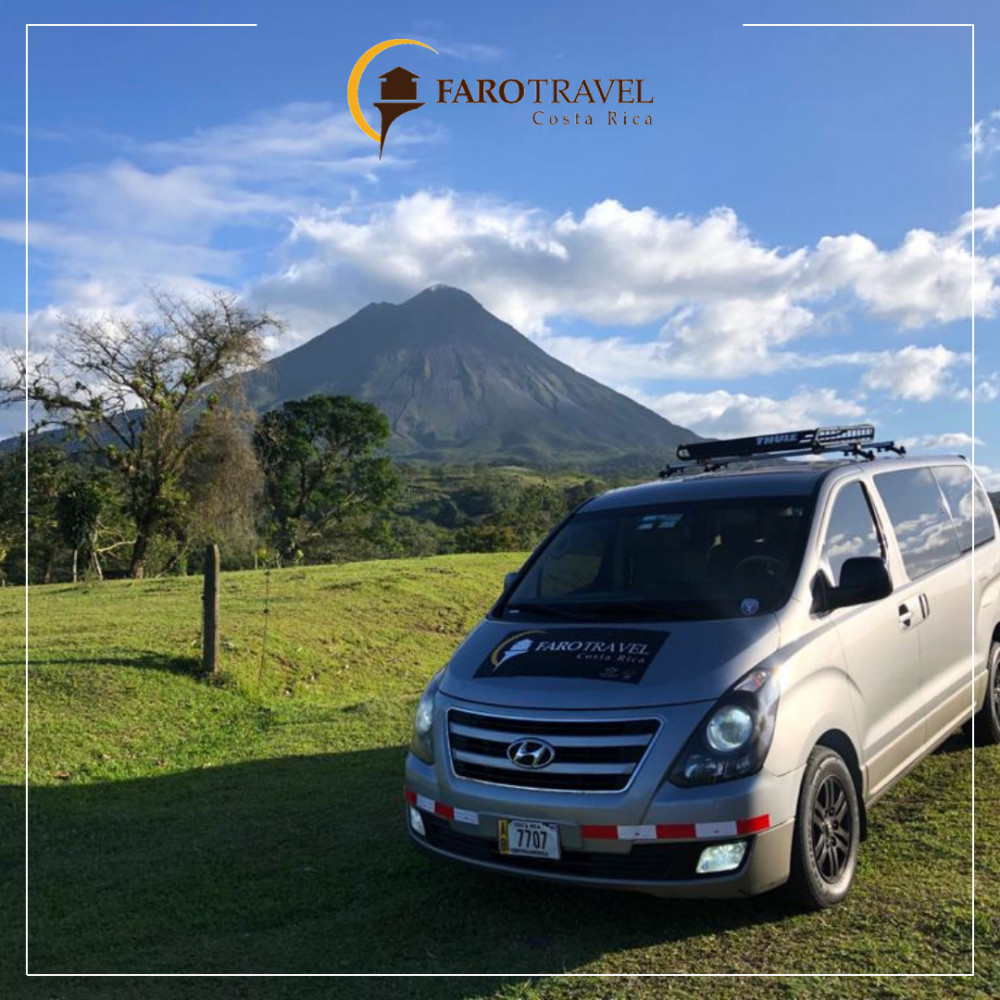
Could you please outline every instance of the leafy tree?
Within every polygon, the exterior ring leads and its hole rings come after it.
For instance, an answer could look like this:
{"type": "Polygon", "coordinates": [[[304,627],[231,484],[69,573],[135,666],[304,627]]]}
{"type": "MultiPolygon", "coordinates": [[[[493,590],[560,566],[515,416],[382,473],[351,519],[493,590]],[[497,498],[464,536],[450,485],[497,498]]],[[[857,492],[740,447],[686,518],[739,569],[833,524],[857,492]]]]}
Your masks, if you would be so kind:
{"type": "Polygon", "coordinates": [[[239,374],[263,360],[263,333],[280,325],[266,312],[252,312],[232,297],[217,292],[196,300],[155,293],[149,311],[138,317],[126,315],[64,319],[57,352],[34,363],[22,355],[13,358],[19,376],[0,388],[0,400],[23,398],[24,391],[44,409],[44,423],[66,429],[120,479],[123,508],[134,528],[129,564],[130,575],[142,577],[151,543],[159,533],[174,526],[186,503],[183,478],[188,457],[195,445],[202,422],[219,406],[229,406],[237,395],[239,374]]]}
{"type": "Polygon", "coordinates": [[[25,526],[24,515],[24,455],[22,451],[0,454],[0,583],[5,583],[13,568],[13,554],[18,545],[23,542],[25,526]]]}
{"type": "Polygon", "coordinates": [[[398,478],[389,458],[377,453],[391,435],[387,417],[373,405],[345,396],[314,396],[286,403],[279,409],[268,412],[259,421],[253,438],[265,475],[264,492],[276,534],[275,540],[281,560],[287,562],[300,558],[304,547],[323,538],[334,527],[346,530],[348,521],[386,509],[398,489],[398,478]]]}
{"type": "Polygon", "coordinates": [[[63,546],[55,509],[56,497],[67,481],[68,460],[64,450],[32,440],[26,454],[24,434],[16,447],[0,456],[0,549],[4,549],[5,575],[23,581],[50,582],[55,571],[56,560],[63,546]],[[29,484],[27,525],[34,573],[26,564],[25,539],[25,477],[26,463],[29,484]]]}
{"type": "Polygon", "coordinates": [[[252,442],[249,419],[229,408],[220,408],[206,416],[199,428],[181,480],[186,497],[183,514],[177,520],[177,552],[170,562],[180,563],[190,546],[218,543],[227,562],[251,565],[258,545],[257,521],[263,488],[263,474],[252,442]]]}
{"type": "Polygon", "coordinates": [[[98,577],[102,576],[96,550],[97,537],[100,526],[100,518],[106,497],[104,491],[95,479],[82,479],[69,485],[57,494],[55,506],[58,528],[63,540],[72,551],[72,580],[75,584],[78,579],[78,563],[81,550],[90,561],[98,577]]]}

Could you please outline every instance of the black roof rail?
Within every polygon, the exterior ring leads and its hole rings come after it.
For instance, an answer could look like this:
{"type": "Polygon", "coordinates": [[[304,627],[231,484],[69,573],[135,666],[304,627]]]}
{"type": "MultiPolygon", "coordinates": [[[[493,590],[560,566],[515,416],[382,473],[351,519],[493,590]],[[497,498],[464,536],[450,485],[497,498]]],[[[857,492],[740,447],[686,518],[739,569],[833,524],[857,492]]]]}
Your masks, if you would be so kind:
{"type": "Polygon", "coordinates": [[[701,471],[716,471],[734,462],[760,461],[774,456],[793,457],[838,452],[850,457],[873,460],[878,452],[890,451],[901,455],[905,454],[906,448],[891,441],[874,442],[875,428],[870,424],[825,427],[723,440],[687,443],[678,446],[677,455],[681,462],[669,465],[660,472],[661,479],[696,467],[701,471]]]}

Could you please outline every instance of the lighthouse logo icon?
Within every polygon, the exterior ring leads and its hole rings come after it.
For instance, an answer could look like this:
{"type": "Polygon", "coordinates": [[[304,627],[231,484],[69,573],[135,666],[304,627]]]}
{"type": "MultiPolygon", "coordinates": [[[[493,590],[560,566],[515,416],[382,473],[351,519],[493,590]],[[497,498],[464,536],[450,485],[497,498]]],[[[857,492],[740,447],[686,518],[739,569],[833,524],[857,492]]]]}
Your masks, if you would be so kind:
{"type": "Polygon", "coordinates": [[[398,66],[379,77],[381,82],[380,101],[374,102],[381,115],[380,146],[379,158],[381,159],[387,133],[392,123],[403,114],[422,107],[424,102],[417,101],[417,84],[418,76],[405,68],[398,66]]]}

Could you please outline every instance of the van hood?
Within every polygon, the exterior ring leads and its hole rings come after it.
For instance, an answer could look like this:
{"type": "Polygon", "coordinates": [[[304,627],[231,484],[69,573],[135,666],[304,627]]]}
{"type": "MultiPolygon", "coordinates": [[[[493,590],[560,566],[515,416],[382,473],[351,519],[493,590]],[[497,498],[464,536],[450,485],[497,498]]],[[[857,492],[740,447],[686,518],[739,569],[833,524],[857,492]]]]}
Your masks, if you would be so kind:
{"type": "Polygon", "coordinates": [[[442,678],[440,690],[451,697],[495,706],[554,709],[614,709],[670,705],[718,699],[739,678],[779,648],[780,632],[777,616],[771,614],[735,620],[651,623],[574,623],[544,624],[514,623],[488,619],[478,625],[455,652],[442,678]]]}

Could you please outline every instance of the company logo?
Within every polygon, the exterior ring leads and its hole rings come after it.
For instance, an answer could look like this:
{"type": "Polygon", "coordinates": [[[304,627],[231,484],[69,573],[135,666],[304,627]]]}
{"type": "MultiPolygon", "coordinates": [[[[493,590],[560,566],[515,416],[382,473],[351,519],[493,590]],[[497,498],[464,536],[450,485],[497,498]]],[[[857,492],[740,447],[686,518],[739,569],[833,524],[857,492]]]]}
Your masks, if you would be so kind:
{"type": "MultiPolygon", "coordinates": [[[[539,77],[497,79],[483,78],[468,79],[436,78],[436,104],[521,105],[549,106],[532,109],[526,119],[536,126],[592,126],[596,125],[647,126],[654,124],[650,107],[655,100],[643,78],[602,77],[570,79],[539,77]]],[[[418,74],[398,65],[380,76],[380,100],[373,103],[380,115],[380,128],[376,132],[361,110],[359,88],[364,70],[376,56],[395,46],[410,45],[420,46],[437,54],[437,50],[425,42],[406,38],[382,41],[368,49],[355,63],[348,80],[348,103],[353,119],[361,131],[378,144],[381,160],[389,127],[400,116],[424,106],[425,102],[418,100],[418,74]]]]}
{"type": "Polygon", "coordinates": [[[531,651],[534,645],[534,641],[529,636],[546,634],[540,630],[532,630],[525,632],[517,633],[510,636],[497,646],[489,658],[494,670],[508,660],[531,651]]]}
{"type": "Polygon", "coordinates": [[[658,630],[614,629],[573,627],[569,628],[539,629],[516,632],[503,638],[483,661],[473,676],[499,679],[523,676],[545,676],[639,683],[670,633],[658,630]]]}
{"type": "Polygon", "coordinates": [[[360,82],[365,69],[373,58],[389,48],[401,45],[418,45],[436,53],[435,49],[423,42],[411,39],[392,39],[381,42],[367,50],[354,65],[348,81],[348,104],[354,121],[363,132],[379,144],[379,156],[381,160],[386,135],[392,123],[403,114],[421,108],[424,102],[417,101],[417,75],[399,66],[380,76],[381,85],[380,101],[373,103],[380,113],[380,132],[375,132],[362,113],[358,96],[360,82]]]}
{"type": "Polygon", "coordinates": [[[530,738],[520,740],[510,744],[507,749],[507,756],[510,761],[517,766],[526,769],[540,769],[550,765],[555,758],[555,750],[553,746],[545,741],[539,739],[530,738]]]}

